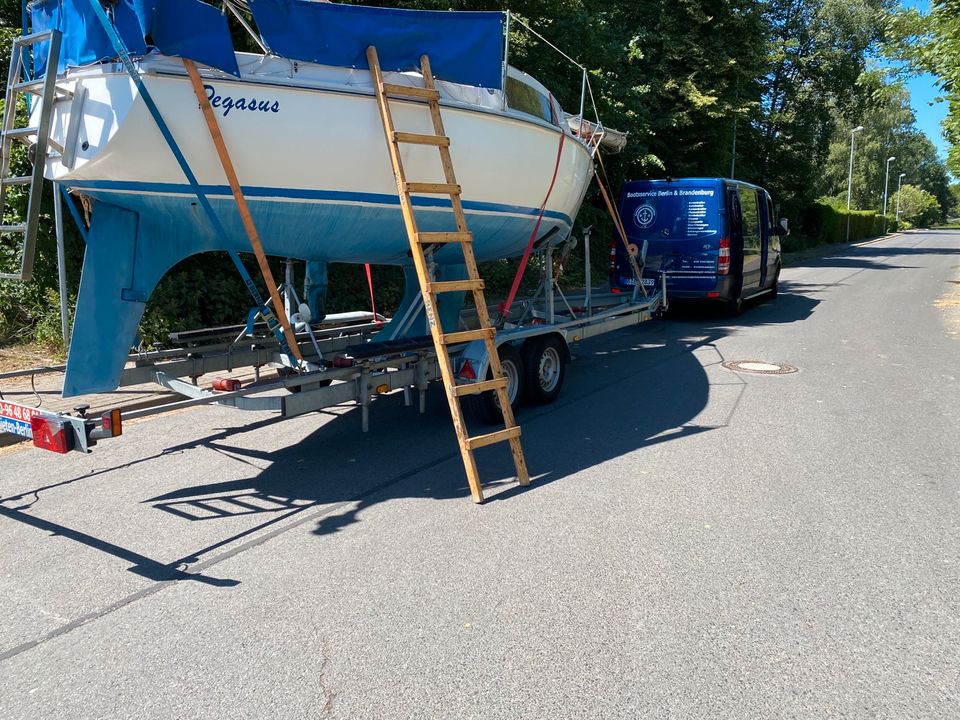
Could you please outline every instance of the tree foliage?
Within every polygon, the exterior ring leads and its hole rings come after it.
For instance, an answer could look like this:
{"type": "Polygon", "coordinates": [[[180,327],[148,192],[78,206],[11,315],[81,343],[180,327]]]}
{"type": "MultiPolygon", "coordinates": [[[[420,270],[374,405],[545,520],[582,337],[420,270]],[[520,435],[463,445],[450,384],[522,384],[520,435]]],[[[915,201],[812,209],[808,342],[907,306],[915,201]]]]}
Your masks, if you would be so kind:
{"type": "Polygon", "coordinates": [[[941,207],[936,197],[931,193],[909,184],[902,186],[898,192],[894,193],[891,199],[891,209],[899,209],[899,216],[915,226],[928,226],[941,218],[941,207]]]}
{"type": "MultiPolygon", "coordinates": [[[[440,10],[511,10],[516,19],[531,26],[587,68],[600,117],[609,126],[630,134],[626,152],[604,159],[614,193],[621,180],[660,176],[728,176],[733,165],[736,177],[769,188],[782,213],[795,222],[819,195],[845,196],[850,128],[862,123],[854,172],[854,206],[881,210],[885,158],[895,154],[906,181],[933,194],[946,215],[954,205],[946,173],[931,143],[916,131],[905,90],[866,70],[882,44],[899,38],[901,55],[914,45],[913,60],[938,73],[956,118],[960,65],[958,0],[936,0],[929,18],[893,10],[896,0],[519,0],[353,0],[359,4],[440,10]]],[[[146,318],[157,329],[182,323],[215,324],[243,315],[244,291],[238,279],[231,285],[232,270],[217,256],[187,260],[161,283],[146,318]],[[218,277],[218,302],[185,304],[182,297],[202,293],[198,279],[218,277]]],[[[540,79],[568,111],[578,112],[581,89],[581,71],[515,21],[510,36],[510,63],[540,79]]],[[[33,297],[0,286],[0,315],[38,326],[43,316],[24,307],[43,308],[56,281],[44,264],[33,297]]],[[[365,294],[362,270],[353,267],[331,268],[332,294],[328,307],[331,311],[356,306],[365,294]]],[[[601,202],[593,190],[580,214],[580,226],[595,225],[595,239],[612,231],[601,202]]],[[[18,30],[22,10],[18,0],[0,0],[0,29],[18,30]]],[[[382,270],[381,304],[389,306],[397,292],[395,271],[382,270]]],[[[256,45],[231,17],[238,50],[256,51],[256,45]]],[[[52,222],[44,221],[40,257],[50,259],[52,222]]],[[[595,242],[595,268],[602,268],[603,242],[595,242]]],[[[511,262],[498,263],[495,275],[512,275],[511,262]]],[[[947,137],[960,138],[960,126],[952,119],[947,137]]],[[[80,254],[79,240],[70,240],[74,257],[80,254]]],[[[0,54],[9,52],[8,42],[0,38],[0,54]]],[[[955,168],[960,168],[960,156],[950,155],[955,168]]],[[[74,292],[78,272],[70,272],[74,292]]]]}
{"type": "Polygon", "coordinates": [[[842,194],[845,202],[848,180],[852,125],[859,125],[865,128],[856,134],[851,191],[853,208],[882,210],[885,189],[887,158],[891,157],[889,184],[886,189],[888,199],[896,190],[900,173],[905,173],[904,181],[926,189],[936,198],[939,207],[946,213],[954,203],[949,188],[949,178],[932,142],[916,129],[914,113],[910,106],[909,94],[900,82],[888,83],[876,72],[863,74],[858,81],[859,92],[864,95],[863,109],[849,120],[838,116],[821,179],[823,195],[833,196],[842,194]]]}

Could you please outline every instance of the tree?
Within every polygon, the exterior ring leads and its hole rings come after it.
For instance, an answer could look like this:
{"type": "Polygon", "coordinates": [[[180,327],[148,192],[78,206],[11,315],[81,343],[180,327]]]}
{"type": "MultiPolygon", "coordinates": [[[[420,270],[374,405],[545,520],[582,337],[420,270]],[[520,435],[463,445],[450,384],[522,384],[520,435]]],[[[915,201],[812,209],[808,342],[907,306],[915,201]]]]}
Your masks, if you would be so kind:
{"type": "Polygon", "coordinates": [[[827,195],[846,194],[848,178],[851,126],[855,124],[864,126],[864,130],[856,134],[851,206],[856,209],[875,209],[882,212],[887,157],[897,158],[890,165],[890,184],[888,196],[895,192],[899,173],[906,172],[906,181],[923,188],[934,195],[940,208],[946,211],[952,204],[947,171],[931,141],[916,128],[914,113],[910,106],[908,92],[901,82],[887,83],[878,73],[864,73],[858,83],[861,91],[868,90],[862,113],[848,121],[838,117],[822,177],[821,193],[827,195]]]}
{"type": "Polygon", "coordinates": [[[948,114],[942,125],[943,135],[951,145],[948,151],[947,165],[954,174],[960,175],[960,0],[932,0],[930,13],[925,17],[913,9],[902,10],[891,17],[890,25],[891,53],[896,57],[910,62],[918,70],[932,73],[938,77],[944,101],[948,103],[948,114]]]}
{"type": "Polygon", "coordinates": [[[899,192],[895,192],[891,198],[892,208],[899,208],[901,217],[915,226],[928,226],[938,220],[941,214],[941,208],[934,195],[912,185],[908,184],[902,186],[899,192]]]}
{"type": "Polygon", "coordinates": [[[796,216],[821,190],[817,181],[828,154],[830,141],[837,118],[846,116],[857,99],[855,84],[865,67],[867,54],[883,35],[884,16],[892,0],[768,0],[764,4],[768,38],[767,70],[761,79],[762,92],[759,110],[754,119],[742,176],[766,186],[784,206],[787,213],[796,216]]]}

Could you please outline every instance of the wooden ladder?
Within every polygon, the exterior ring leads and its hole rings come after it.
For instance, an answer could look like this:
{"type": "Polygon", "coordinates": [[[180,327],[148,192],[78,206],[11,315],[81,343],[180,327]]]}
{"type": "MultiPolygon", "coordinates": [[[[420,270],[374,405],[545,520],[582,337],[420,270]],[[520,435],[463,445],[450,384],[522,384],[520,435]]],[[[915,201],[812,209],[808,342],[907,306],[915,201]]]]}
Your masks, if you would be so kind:
{"type": "Polygon", "coordinates": [[[450,153],[450,139],[446,136],[440,112],[439,98],[427,55],[421,56],[422,87],[384,83],[376,48],[372,46],[367,49],[367,57],[399,194],[402,213],[420,286],[427,319],[438,360],[454,426],[473,500],[478,503],[484,500],[474,455],[474,449],[504,441],[509,442],[519,484],[524,486],[530,483],[520,440],[521,429],[515,422],[507,391],[507,380],[502,370],[496,343],[496,328],[491,324],[483,292],[484,283],[479,275],[472,245],[472,235],[468,229],[450,153]],[[489,391],[496,392],[504,423],[504,429],[484,435],[469,437],[460,401],[461,396],[483,393],[489,391]],[[477,330],[445,333],[438,319],[437,296],[442,292],[472,291],[480,326],[477,330]],[[475,340],[484,340],[492,371],[492,379],[457,385],[448,346],[475,340]],[[434,146],[439,150],[445,182],[408,182],[404,171],[399,148],[400,143],[434,146]],[[415,194],[449,195],[457,230],[450,232],[422,232],[418,230],[411,198],[415,194]],[[425,250],[441,244],[460,244],[468,274],[467,280],[440,282],[433,281],[425,250]],[[435,134],[422,134],[396,131],[390,107],[390,96],[427,102],[435,134]]]}

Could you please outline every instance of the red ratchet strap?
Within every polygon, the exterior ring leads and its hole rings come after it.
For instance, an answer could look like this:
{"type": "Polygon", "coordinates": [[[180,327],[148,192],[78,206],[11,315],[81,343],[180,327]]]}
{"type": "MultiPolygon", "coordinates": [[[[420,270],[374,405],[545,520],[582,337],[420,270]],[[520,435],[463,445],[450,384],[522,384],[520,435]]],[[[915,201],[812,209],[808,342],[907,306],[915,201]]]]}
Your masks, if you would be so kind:
{"type": "Polygon", "coordinates": [[[371,266],[369,263],[365,263],[365,268],[366,276],[370,298],[371,308],[373,315],[373,320],[375,323],[379,323],[376,310],[374,295],[374,291],[372,279],[371,266]]]}
{"type": "MultiPolygon", "coordinates": [[[[507,315],[514,301],[536,240],[546,207],[556,181],[562,156],[562,151],[565,139],[565,133],[561,130],[554,171],[547,193],[541,206],[537,220],[529,239],[513,282],[507,299],[498,306],[499,314],[498,324],[500,324],[507,315]]],[[[551,94],[550,99],[551,109],[553,106],[553,99],[551,94]]]]}

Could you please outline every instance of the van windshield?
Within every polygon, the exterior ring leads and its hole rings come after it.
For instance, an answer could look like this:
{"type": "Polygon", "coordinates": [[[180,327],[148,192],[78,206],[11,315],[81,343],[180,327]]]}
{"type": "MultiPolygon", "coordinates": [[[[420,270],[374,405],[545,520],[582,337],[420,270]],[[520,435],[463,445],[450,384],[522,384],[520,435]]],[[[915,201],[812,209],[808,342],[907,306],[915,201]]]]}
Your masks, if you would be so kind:
{"type": "Polygon", "coordinates": [[[622,202],[622,216],[628,235],[642,239],[694,239],[706,237],[716,237],[720,235],[720,209],[722,201],[717,187],[688,187],[650,186],[627,191],[622,202]]]}

